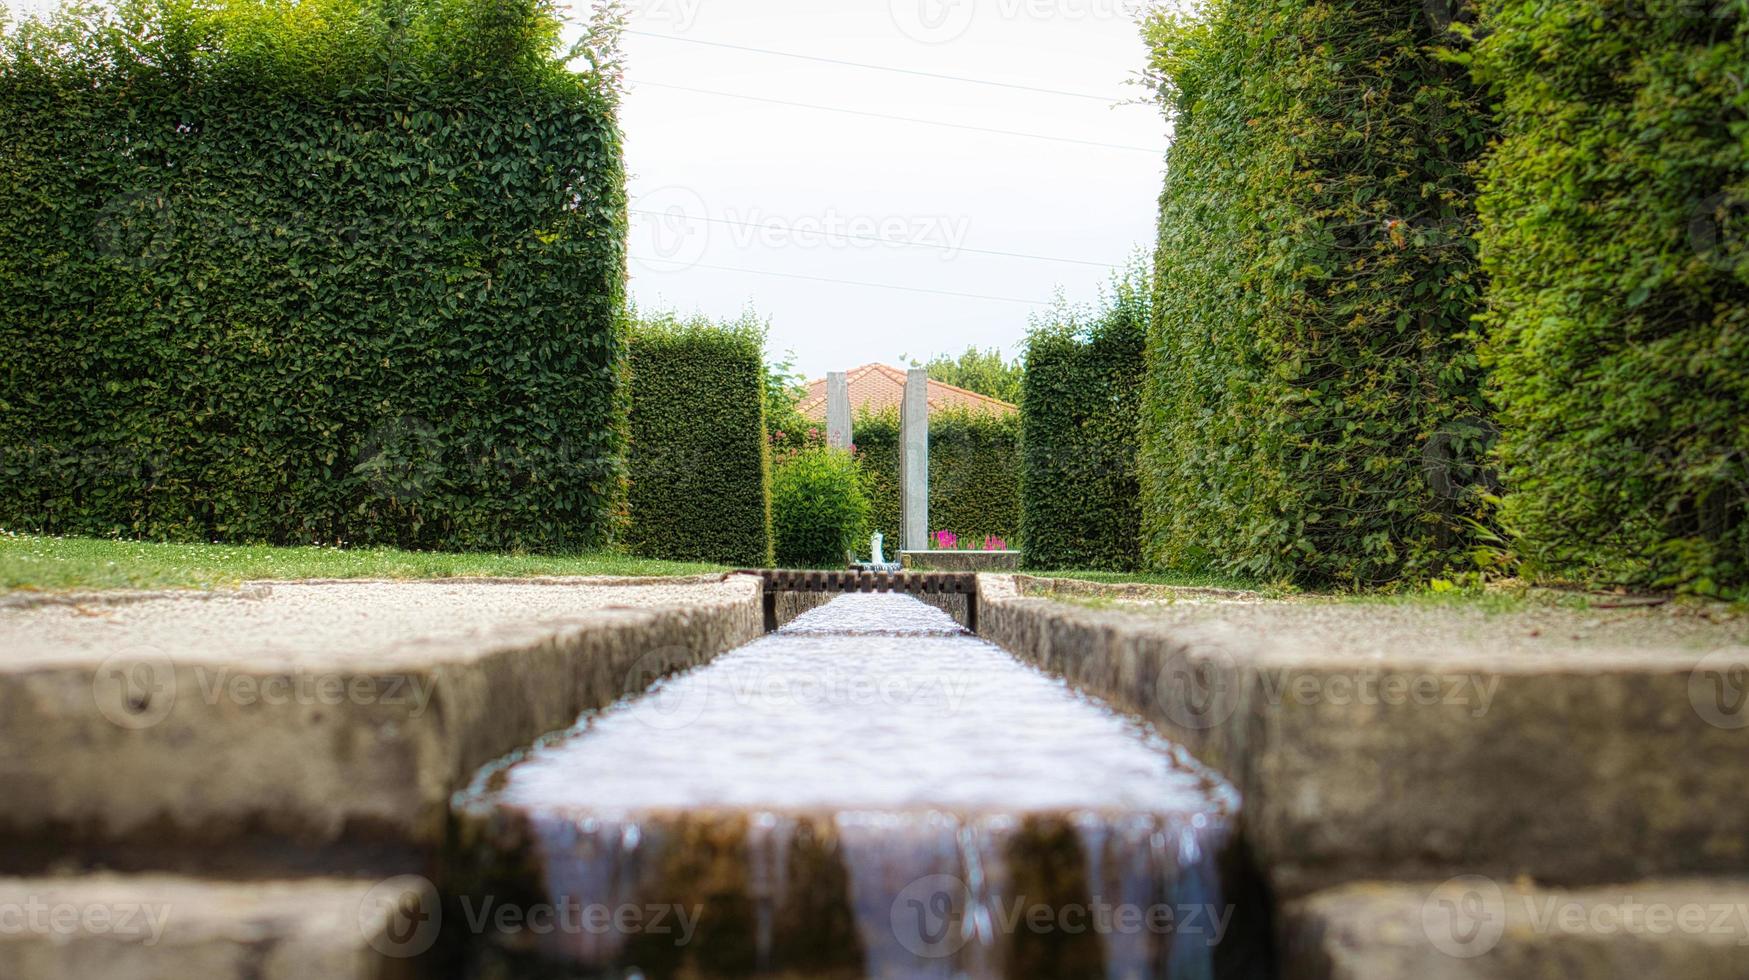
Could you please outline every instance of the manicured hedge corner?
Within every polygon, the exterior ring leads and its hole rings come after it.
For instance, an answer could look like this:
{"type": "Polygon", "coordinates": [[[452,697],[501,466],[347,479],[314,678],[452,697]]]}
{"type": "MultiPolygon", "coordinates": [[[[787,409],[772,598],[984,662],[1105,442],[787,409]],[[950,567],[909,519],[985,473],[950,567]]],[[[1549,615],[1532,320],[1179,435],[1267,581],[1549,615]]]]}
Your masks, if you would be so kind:
{"type": "Polygon", "coordinates": [[[705,322],[663,318],[638,324],[631,343],[632,384],[629,547],[645,557],[762,567],[772,562],[771,464],[766,432],[762,328],[750,321],[721,327],[705,322]]]}
{"type": "Polygon", "coordinates": [[[624,182],[612,70],[579,75],[567,69],[550,7],[532,0],[316,0],[240,3],[134,3],[73,7],[51,26],[23,23],[0,42],[0,526],[68,535],[396,546],[422,549],[567,551],[606,544],[623,490],[624,182]]]}
{"type": "Polygon", "coordinates": [[[1036,328],[1028,340],[1022,408],[1024,458],[1021,521],[1025,563],[1029,568],[1133,571],[1141,567],[1141,506],[1137,472],[1139,401],[1143,378],[1148,299],[1145,275],[1119,282],[1114,302],[1084,327],[1068,315],[1036,328]]]}
{"type": "MultiPolygon", "coordinates": [[[[1473,238],[1473,165],[1490,136],[1489,116],[1465,69],[1436,55],[1446,36],[1445,5],[1385,0],[1221,0],[1195,23],[1157,14],[1148,26],[1164,101],[1175,128],[1161,203],[1155,296],[1142,420],[1145,554],[1152,566],[1353,587],[1423,576],[1469,560],[1471,521],[1485,518],[1483,458],[1492,439],[1470,320],[1481,301],[1473,238]]],[[[1527,17],[1553,16],[1558,5],[1529,5],[1527,17]]]]}
{"type": "Polygon", "coordinates": [[[1503,136],[1486,166],[1481,202],[1483,267],[1491,279],[1484,350],[1494,365],[1508,493],[1502,514],[1528,575],[1618,582],[1739,597],[1749,595],[1749,159],[1749,10],[1741,0],[1622,4],[1577,1],[1554,6],[1485,2],[1477,72],[1500,96],[1503,136]]]}

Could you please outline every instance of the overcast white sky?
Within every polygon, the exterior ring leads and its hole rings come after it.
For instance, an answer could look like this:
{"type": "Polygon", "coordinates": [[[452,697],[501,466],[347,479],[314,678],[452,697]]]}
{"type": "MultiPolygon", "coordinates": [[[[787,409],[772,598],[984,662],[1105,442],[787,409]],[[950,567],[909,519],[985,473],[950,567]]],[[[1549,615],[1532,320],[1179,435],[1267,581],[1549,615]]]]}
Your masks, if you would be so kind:
{"type": "Polygon", "coordinates": [[[730,316],[749,304],[771,320],[773,352],[794,351],[808,377],[862,364],[995,345],[1013,353],[1024,334],[1031,303],[1046,303],[1059,285],[1072,300],[1092,300],[1108,272],[1092,265],[976,254],[971,248],[1115,265],[1152,239],[1168,127],[1155,109],[1131,81],[1146,62],[1131,1],[1105,0],[633,0],[634,32],[626,41],[629,89],[623,112],[632,204],[632,292],[641,305],[730,316]],[[1090,99],[824,64],[694,43],[701,40],[1098,96],[1090,99]],[[940,121],[954,126],[933,126],[669,89],[668,85],[940,121]],[[730,268],[998,297],[968,298],[737,272],[730,268]],[[792,233],[788,229],[817,228],[873,237],[944,244],[960,249],[897,247],[835,235],[792,233]],[[965,126],[1039,134],[1138,149],[1120,149],[980,132],[965,126]]]}
{"type": "MultiPolygon", "coordinates": [[[[1025,331],[1029,311],[1048,302],[1059,286],[1071,300],[1092,301],[1110,266],[1152,242],[1167,126],[1133,81],[1145,60],[1132,0],[630,0],[633,34],[625,39],[630,87],[623,109],[632,200],[632,291],[640,306],[731,317],[749,305],[772,322],[772,352],[794,351],[805,374],[995,345],[1013,354],[1025,331]],[[1091,99],[804,61],[694,42],[736,45],[1096,96],[1091,99]],[[674,86],[948,123],[927,125],[661,87],[674,86]],[[786,277],[812,277],[990,297],[972,298],[786,277]],[[1032,133],[1125,148],[1033,139],[966,128],[1032,133]],[[1079,260],[1093,265],[979,254],[974,249],[1079,260]],[[895,247],[845,235],[928,243],[947,248],[895,247]]],[[[53,0],[9,0],[13,11],[47,9],[53,0]]],[[[586,18],[590,0],[562,0],[586,18]]]]}

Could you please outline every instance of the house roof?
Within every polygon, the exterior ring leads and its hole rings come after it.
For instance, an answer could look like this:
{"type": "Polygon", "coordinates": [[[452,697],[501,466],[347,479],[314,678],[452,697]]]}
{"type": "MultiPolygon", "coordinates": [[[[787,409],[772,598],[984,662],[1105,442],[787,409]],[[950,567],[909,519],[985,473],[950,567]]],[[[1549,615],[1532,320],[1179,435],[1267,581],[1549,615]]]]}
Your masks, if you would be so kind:
{"type": "MultiPolygon", "coordinates": [[[[906,382],[906,371],[883,364],[868,364],[848,372],[848,384],[852,413],[897,409],[901,406],[906,382]]],[[[1018,406],[979,393],[930,379],[927,386],[927,402],[931,415],[945,408],[957,408],[1003,415],[1015,414],[1018,406]]],[[[807,395],[800,401],[798,408],[805,417],[824,422],[826,415],[826,379],[809,382],[807,395]]]]}

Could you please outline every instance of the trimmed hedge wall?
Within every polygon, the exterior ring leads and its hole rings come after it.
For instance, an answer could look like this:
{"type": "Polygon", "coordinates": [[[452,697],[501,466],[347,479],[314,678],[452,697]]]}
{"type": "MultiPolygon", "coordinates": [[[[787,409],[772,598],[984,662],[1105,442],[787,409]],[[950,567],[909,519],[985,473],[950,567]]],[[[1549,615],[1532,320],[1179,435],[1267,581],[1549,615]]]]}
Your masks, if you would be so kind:
{"type": "Polygon", "coordinates": [[[26,22],[0,44],[0,524],[57,534],[470,549],[574,549],[605,544],[622,490],[624,190],[612,73],[573,75],[556,52],[559,25],[537,0],[317,0],[263,4],[242,1],[215,5],[126,3],[115,15],[81,7],[49,26],[26,22]]]}
{"type": "Polygon", "coordinates": [[[1011,547],[1018,546],[1021,498],[1020,416],[951,409],[934,413],[930,425],[930,519],[934,530],[948,530],[965,539],[981,542],[989,535],[1005,539],[1011,547]]]}
{"type": "Polygon", "coordinates": [[[763,331],[748,323],[719,328],[702,321],[682,322],[667,318],[638,324],[631,341],[632,405],[630,424],[630,523],[626,541],[633,551],[646,557],[762,567],[772,563],[771,454],[766,436],[763,331]]]}
{"type": "Polygon", "coordinates": [[[1654,3],[1584,0],[1541,6],[1496,2],[1484,4],[1485,35],[1476,52],[1479,73],[1501,96],[1503,137],[1487,165],[1481,204],[1483,265],[1493,281],[1485,321],[1503,432],[1501,448],[1509,488],[1501,516],[1529,573],[1739,596],[1749,593],[1749,239],[1749,12],[1742,0],[1654,3]]]}
{"type": "Polygon", "coordinates": [[[1157,14],[1148,26],[1164,103],[1175,125],[1160,213],[1156,292],[1142,423],[1145,555],[1157,567],[1316,583],[1368,584],[1428,573],[1464,556],[1468,521],[1483,516],[1481,457],[1491,439],[1469,319],[1479,300],[1469,166],[1488,140],[1487,115],[1465,71],[1432,54],[1444,31],[1423,5],[1392,0],[1222,0],[1198,23],[1157,14]]]}
{"type": "Polygon", "coordinates": [[[1141,501],[1137,468],[1140,398],[1145,372],[1144,350],[1149,316],[1146,278],[1140,275],[1121,283],[1114,302],[1086,327],[1069,316],[1033,332],[1028,341],[1023,386],[1022,416],[1024,453],[1021,532],[1026,543],[1025,562],[1028,568],[1130,571],[1141,568],[1141,501]]]}
{"type": "MultiPolygon", "coordinates": [[[[1006,539],[1012,548],[1018,544],[1020,521],[1020,428],[1018,416],[953,410],[934,413],[930,427],[930,531],[949,530],[963,538],[980,540],[992,535],[1006,539]]],[[[902,488],[899,475],[900,421],[898,410],[859,413],[853,424],[854,441],[862,468],[862,483],[871,508],[869,531],[882,531],[889,559],[895,557],[902,544],[902,488]]]]}
{"type": "MultiPolygon", "coordinates": [[[[860,468],[863,489],[870,506],[869,533],[880,531],[884,537],[884,549],[889,560],[895,560],[903,545],[902,522],[902,486],[900,480],[900,413],[895,409],[879,412],[859,411],[853,421],[853,439],[860,468]]],[[[859,545],[858,554],[867,553],[867,541],[859,545]]]]}

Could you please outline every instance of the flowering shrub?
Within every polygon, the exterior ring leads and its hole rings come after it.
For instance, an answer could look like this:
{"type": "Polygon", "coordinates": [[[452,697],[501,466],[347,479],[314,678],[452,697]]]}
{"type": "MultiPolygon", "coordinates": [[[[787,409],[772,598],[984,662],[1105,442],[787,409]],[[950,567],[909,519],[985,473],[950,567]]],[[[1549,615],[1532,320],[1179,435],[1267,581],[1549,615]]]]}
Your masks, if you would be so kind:
{"type": "Polygon", "coordinates": [[[954,531],[939,530],[931,533],[932,547],[937,550],[998,551],[1009,549],[1005,539],[996,535],[986,535],[980,540],[973,536],[963,538],[954,531]]]}

